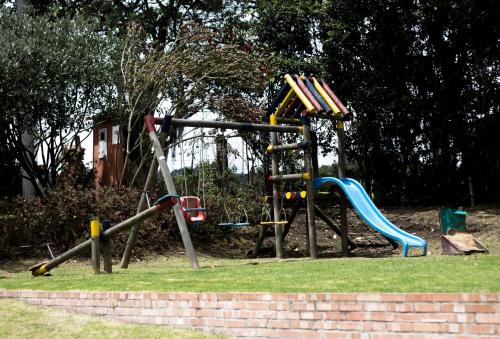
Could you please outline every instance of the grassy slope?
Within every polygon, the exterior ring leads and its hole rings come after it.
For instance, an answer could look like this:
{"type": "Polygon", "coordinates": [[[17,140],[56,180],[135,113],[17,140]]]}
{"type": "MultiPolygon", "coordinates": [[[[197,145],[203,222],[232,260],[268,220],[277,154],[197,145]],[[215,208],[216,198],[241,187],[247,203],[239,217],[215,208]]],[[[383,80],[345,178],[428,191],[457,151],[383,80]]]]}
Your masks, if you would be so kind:
{"type": "Polygon", "coordinates": [[[0,288],[11,289],[55,290],[143,291],[214,291],[307,292],[311,291],[350,292],[500,292],[500,256],[492,255],[472,256],[396,258],[363,258],[308,260],[292,260],[281,262],[274,260],[220,260],[204,258],[199,259],[202,269],[197,271],[191,270],[187,261],[183,258],[165,258],[147,262],[135,263],[127,270],[117,270],[111,275],[102,274],[94,276],[89,264],[75,263],[65,264],[51,271],[55,276],[33,278],[27,273],[2,273],[3,277],[0,281],[0,288]]]}
{"type": "Polygon", "coordinates": [[[107,320],[96,319],[95,317],[68,314],[61,311],[50,310],[28,305],[12,300],[0,300],[0,338],[95,338],[99,337],[106,338],[203,338],[208,337],[200,332],[179,330],[173,330],[163,326],[141,325],[127,325],[107,320]]]}

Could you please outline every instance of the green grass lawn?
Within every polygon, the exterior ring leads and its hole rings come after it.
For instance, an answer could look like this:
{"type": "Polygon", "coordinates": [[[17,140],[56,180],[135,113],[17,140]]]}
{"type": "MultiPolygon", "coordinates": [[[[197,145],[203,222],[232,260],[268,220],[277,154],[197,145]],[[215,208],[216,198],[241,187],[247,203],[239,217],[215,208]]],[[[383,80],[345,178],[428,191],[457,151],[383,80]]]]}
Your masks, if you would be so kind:
{"type": "Polygon", "coordinates": [[[66,263],[53,270],[51,277],[31,277],[30,272],[14,273],[1,272],[0,288],[10,289],[58,290],[133,291],[169,291],[222,292],[226,291],[271,292],[500,292],[500,256],[492,255],[475,255],[473,256],[446,256],[403,258],[398,257],[384,258],[353,258],[310,260],[306,259],[277,261],[273,259],[245,260],[225,260],[206,258],[200,258],[201,270],[191,270],[186,258],[164,258],[143,262],[133,263],[128,270],[115,269],[113,274],[94,275],[89,263],[66,263]]]}
{"type": "Polygon", "coordinates": [[[0,338],[7,338],[118,338],[225,338],[222,336],[208,336],[196,331],[178,330],[173,330],[165,326],[143,325],[129,325],[107,320],[103,320],[88,316],[68,314],[62,311],[46,309],[29,305],[13,300],[5,300],[0,299],[0,338]]]}

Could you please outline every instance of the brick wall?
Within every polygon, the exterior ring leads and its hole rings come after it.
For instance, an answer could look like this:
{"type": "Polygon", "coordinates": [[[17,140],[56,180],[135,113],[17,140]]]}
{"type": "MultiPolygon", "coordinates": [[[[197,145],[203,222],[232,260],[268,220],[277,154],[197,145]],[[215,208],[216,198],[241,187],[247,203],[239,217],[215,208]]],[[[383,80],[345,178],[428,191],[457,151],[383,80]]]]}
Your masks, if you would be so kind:
{"type": "Polygon", "coordinates": [[[37,305],[56,307],[75,312],[101,316],[131,323],[167,325],[173,327],[194,328],[209,332],[223,333],[235,337],[355,338],[433,338],[438,337],[457,338],[500,338],[500,294],[475,293],[451,294],[403,293],[399,294],[371,293],[346,294],[332,293],[180,293],[124,292],[69,292],[13,291],[0,290],[0,298],[13,298],[37,305]]]}

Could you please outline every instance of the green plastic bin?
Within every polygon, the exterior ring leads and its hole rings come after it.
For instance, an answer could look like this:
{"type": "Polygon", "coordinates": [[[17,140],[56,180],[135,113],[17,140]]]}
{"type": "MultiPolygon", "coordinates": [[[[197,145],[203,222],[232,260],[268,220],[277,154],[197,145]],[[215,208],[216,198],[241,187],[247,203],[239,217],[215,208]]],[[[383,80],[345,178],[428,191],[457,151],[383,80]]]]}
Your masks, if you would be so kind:
{"type": "Polygon", "coordinates": [[[466,211],[461,210],[457,210],[446,208],[439,208],[439,217],[441,228],[441,234],[447,235],[449,230],[452,229],[463,231],[466,231],[466,211]]]}

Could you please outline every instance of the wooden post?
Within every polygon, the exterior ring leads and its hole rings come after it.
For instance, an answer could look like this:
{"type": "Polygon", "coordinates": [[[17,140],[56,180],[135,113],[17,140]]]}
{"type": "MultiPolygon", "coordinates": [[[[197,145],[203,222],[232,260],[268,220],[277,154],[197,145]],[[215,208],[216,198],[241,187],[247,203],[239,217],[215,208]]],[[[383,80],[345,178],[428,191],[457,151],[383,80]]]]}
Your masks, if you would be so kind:
{"type": "Polygon", "coordinates": [[[256,258],[260,250],[260,248],[262,245],[264,239],[265,239],[268,228],[268,225],[260,225],[261,227],[254,249],[253,249],[251,257],[254,258],[256,258]]]}
{"type": "Polygon", "coordinates": [[[301,206],[301,202],[299,201],[297,201],[294,205],[292,211],[289,216],[287,222],[287,224],[285,224],[282,235],[283,243],[292,225],[301,206]]]}
{"type": "MultiPolygon", "coordinates": [[[[103,260],[103,266],[104,272],[108,273],[112,273],[112,259],[111,250],[112,246],[111,239],[112,238],[104,236],[102,237],[101,238],[101,248],[103,260]]],[[[102,231],[104,232],[110,228],[110,224],[109,220],[104,220],[102,224],[102,231]]]]}
{"type": "MultiPolygon", "coordinates": [[[[145,124],[151,141],[153,145],[155,155],[158,161],[161,172],[169,195],[173,196],[177,196],[176,190],[171,173],[169,169],[168,165],[162,145],[158,137],[157,137],[154,125],[154,118],[149,115],[145,117],[145,124]]],[[[184,217],[179,203],[175,203],[172,207],[186,252],[186,254],[190,259],[192,268],[199,269],[199,265],[189,232],[186,221],[184,217]]],[[[162,140],[167,132],[161,132],[162,140]]]]}
{"type": "MultiPolygon", "coordinates": [[[[340,206],[340,224],[342,251],[342,256],[349,256],[349,242],[347,228],[347,202],[344,194],[341,193],[340,206]]],[[[345,138],[344,123],[340,120],[337,124],[338,153],[338,175],[340,179],[345,177],[346,173],[345,143],[345,138]]]]}
{"type": "Polygon", "coordinates": [[[92,265],[94,273],[95,274],[101,273],[100,272],[100,254],[99,256],[100,248],[100,224],[98,219],[93,219],[95,220],[92,220],[90,225],[91,237],[91,251],[92,265]]]}
{"type": "MultiPolygon", "coordinates": [[[[316,205],[315,207],[316,213],[334,232],[342,238],[342,233],[340,229],[336,226],[331,218],[322,210],[316,205]]],[[[348,237],[348,245],[350,246],[350,250],[356,248],[356,246],[354,242],[352,242],[348,237]]]]}
{"type": "Polygon", "coordinates": [[[312,168],[312,172],[313,178],[315,178],[319,177],[319,173],[318,152],[317,136],[315,132],[311,132],[311,152],[312,168]]]}
{"type": "MultiPolygon", "coordinates": [[[[144,187],[139,203],[137,210],[137,214],[140,213],[148,208],[148,198],[147,194],[152,188],[156,180],[156,176],[158,165],[157,157],[153,157],[149,171],[146,180],[144,187]]],[[[136,243],[137,239],[138,229],[139,225],[133,225],[130,230],[129,237],[126,244],[125,250],[124,250],[121,262],[120,267],[124,269],[128,268],[132,251],[136,243]]]]}
{"type": "Polygon", "coordinates": [[[312,181],[312,169],[311,146],[310,123],[310,119],[306,117],[302,117],[303,129],[303,134],[304,140],[307,144],[307,147],[304,152],[305,168],[305,172],[309,173],[311,177],[306,181],[306,186],[307,216],[308,228],[309,244],[310,258],[317,258],[317,246],[316,233],[315,220],[314,197],[314,193],[312,181]]]}
{"type": "MultiPolygon", "coordinates": [[[[282,227],[279,223],[280,221],[281,203],[279,195],[280,195],[280,185],[277,181],[273,181],[273,208],[275,235],[276,258],[280,259],[283,258],[282,231],[282,227]]],[[[279,171],[278,158],[278,153],[274,151],[271,155],[272,163],[272,175],[277,176],[279,171]]],[[[271,145],[277,145],[278,141],[277,134],[276,132],[270,132],[271,140],[271,145]]],[[[271,125],[277,125],[277,119],[273,114],[270,118],[271,125]]]]}

